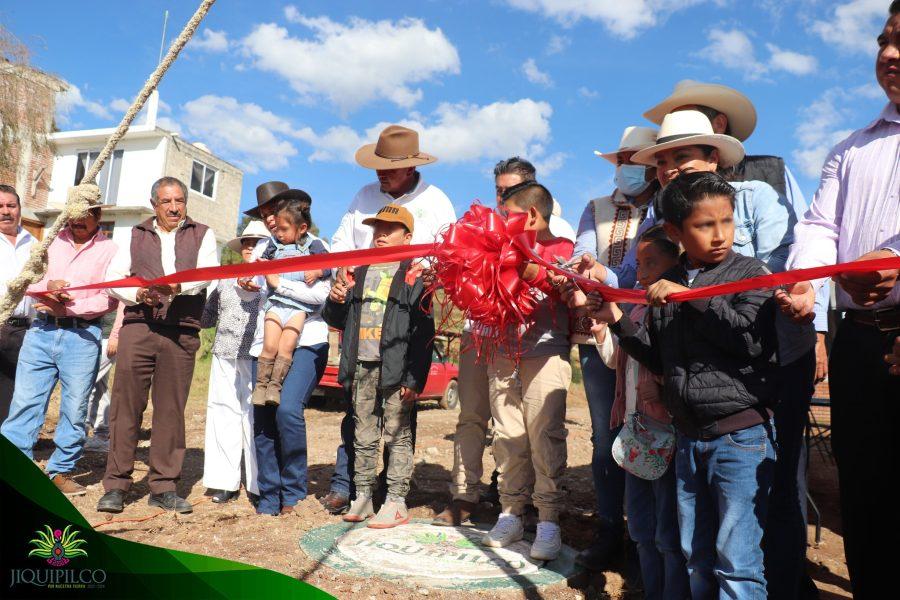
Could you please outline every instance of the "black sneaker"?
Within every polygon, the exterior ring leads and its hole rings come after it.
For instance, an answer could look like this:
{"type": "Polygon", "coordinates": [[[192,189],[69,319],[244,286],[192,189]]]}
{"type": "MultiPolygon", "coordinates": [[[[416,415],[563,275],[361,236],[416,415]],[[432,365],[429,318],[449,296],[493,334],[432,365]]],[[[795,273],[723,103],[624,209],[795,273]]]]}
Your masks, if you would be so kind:
{"type": "Polygon", "coordinates": [[[105,493],[100,499],[96,509],[98,512],[121,513],[124,509],[125,492],[121,490],[115,489],[105,493]]]}
{"type": "Polygon", "coordinates": [[[599,526],[589,547],[579,553],[575,559],[576,564],[589,571],[602,571],[610,568],[613,563],[622,557],[624,548],[623,531],[608,524],[604,523],[599,526]]]}
{"type": "Polygon", "coordinates": [[[180,497],[173,491],[168,491],[160,494],[151,494],[148,500],[148,505],[157,507],[183,514],[191,513],[193,509],[190,503],[180,497]]]}
{"type": "Polygon", "coordinates": [[[237,499],[239,495],[239,491],[214,490],[209,490],[212,503],[226,503],[233,500],[237,499]]]}

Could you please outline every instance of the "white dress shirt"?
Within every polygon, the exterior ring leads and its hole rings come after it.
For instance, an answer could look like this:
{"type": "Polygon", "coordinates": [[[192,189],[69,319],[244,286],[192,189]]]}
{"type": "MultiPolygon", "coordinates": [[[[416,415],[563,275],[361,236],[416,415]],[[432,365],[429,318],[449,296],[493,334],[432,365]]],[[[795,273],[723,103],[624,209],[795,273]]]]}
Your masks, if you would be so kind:
{"type": "Polygon", "coordinates": [[[362,221],[375,215],[385,205],[393,203],[404,207],[410,211],[415,219],[412,244],[433,243],[437,235],[448,225],[456,221],[456,213],[450,200],[440,189],[426,182],[420,173],[418,181],[413,190],[397,199],[380,190],[380,183],[376,182],[365,186],[356,194],[331,241],[331,250],[335,252],[371,248],[373,236],[373,228],[362,221]]]}
{"type": "MultiPolygon", "coordinates": [[[[154,219],[154,229],[160,239],[161,249],[161,261],[164,274],[168,275],[176,272],[175,261],[175,242],[178,228],[169,232],[162,230],[154,219]]],[[[107,281],[131,277],[131,242],[130,237],[128,242],[120,246],[118,251],[112,260],[107,273],[107,281]]],[[[215,236],[213,230],[209,227],[201,241],[196,268],[219,266],[215,236]]],[[[138,288],[110,288],[108,293],[129,305],[137,304],[136,295],[138,288]]],[[[210,281],[182,283],[180,295],[197,295],[209,285],[210,281]]]]}
{"type": "MultiPolygon", "coordinates": [[[[25,228],[19,227],[15,244],[11,243],[6,235],[0,234],[0,297],[4,297],[7,292],[7,282],[18,276],[21,272],[30,254],[31,249],[36,240],[25,228]]],[[[16,307],[11,316],[15,318],[33,318],[34,314],[32,297],[25,295],[16,307]]]]}

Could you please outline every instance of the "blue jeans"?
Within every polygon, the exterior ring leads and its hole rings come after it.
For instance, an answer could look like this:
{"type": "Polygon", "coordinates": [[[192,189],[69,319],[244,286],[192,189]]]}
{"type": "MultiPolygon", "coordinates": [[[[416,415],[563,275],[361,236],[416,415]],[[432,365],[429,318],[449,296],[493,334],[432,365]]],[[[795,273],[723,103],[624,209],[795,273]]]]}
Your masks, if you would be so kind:
{"type": "Polygon", "coordinates": [[[258,467],[259,503],[257,509],[258,513],[277,515],[283,506],[293,506],[307,497],[307,444],[305,416],[304,412],[308,401],[324,371],[327,362],[328,343],[296,348],[293,357],[293,362],[283,384],[281,402],[278,406],[254,406],[254,436],[258,467]]]}
{"type": "Polygon", "coordinates": [[[678,522],[675,469],[674,461],[660,479],[650,481],[639,478],[629,473],[625,474],[627,525],[630,538],[636,543],[646,600],[677,600],[690,598],[690,590],[687,568],[681,549],[678,522]]]}
{"type": "Polygon", "coordinates": [[[593,453],[591,465],[597,504],[597,514],[600,519],[620,531],[623,525],[623,503],[625,492],[625,471],[618,466],[612,457],[612,445],[621,428],[610,429],[610,414],[614,399],[616,382],[615,371],[605,366],[594,345],[582,344],[579,348],[580,361],[591,421],[593,453]]]}
{"type": "Polygon", "coordinates": [[[761,545],[775,465],[774,429],[770,421],[707,441],[694,440],[682,435],[678,436],[676,462],[678,509],[682,549],[687,561],[692,597],[696,600],[727,598],[746,600],[766,598],[766,585],[761,545]]]}
{"type": "Polygon", "coordinates": [[[101,344],[101,327],[93,325],[84,328],[66,329],[36,320],[26,334],[17,363],[16,384],[8,418],[0,428],[0,432],[27,456],[33,459],[33,449],[42,428],[51,394],[57,382],[61,384],[60,414],[54,437],[55,449],[46,466],[46,473],[50,476],[72,472],[82,454],[86,431],[87,407],[98,369],[101,344]]]}

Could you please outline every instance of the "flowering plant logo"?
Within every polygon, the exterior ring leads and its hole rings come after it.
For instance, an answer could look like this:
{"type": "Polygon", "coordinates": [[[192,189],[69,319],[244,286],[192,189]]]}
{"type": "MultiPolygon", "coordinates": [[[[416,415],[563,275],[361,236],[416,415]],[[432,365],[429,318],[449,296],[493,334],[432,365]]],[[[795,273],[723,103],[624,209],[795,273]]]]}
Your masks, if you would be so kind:
{"type": "Polygon", "coordinates": [[[34,556],[47,559],[47,563],[55,567],[65,566],[72,558],[80,556],[88,556],[87,552],[79,547],[87,542],[77,536],[81,533],[76,530],[71,530],[72,525],[67,525],[64,530],[54,530],[48,525],[44,525],[46,531],[35,531],[38,537],[28,542],[36,547],[29,552],[28,557],[34,556]]]}

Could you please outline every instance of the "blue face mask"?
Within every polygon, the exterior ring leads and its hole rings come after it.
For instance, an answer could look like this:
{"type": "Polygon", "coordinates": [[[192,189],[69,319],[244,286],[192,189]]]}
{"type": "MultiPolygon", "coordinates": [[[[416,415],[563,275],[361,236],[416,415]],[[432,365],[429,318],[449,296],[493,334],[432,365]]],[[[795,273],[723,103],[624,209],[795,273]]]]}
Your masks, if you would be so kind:
{"type": "Polygon", "coordinates": [[[621,165],[617,167],[614,179],[615,184],[618,189],[627,196],[632,197],[637,196],[647,189],[651,182],[645,181],[646,167],[642,165],[621,165]]]}

